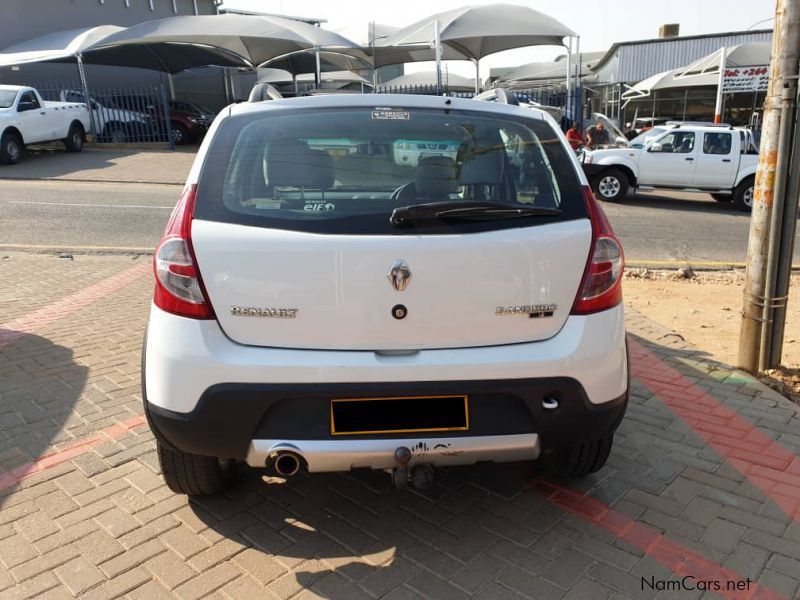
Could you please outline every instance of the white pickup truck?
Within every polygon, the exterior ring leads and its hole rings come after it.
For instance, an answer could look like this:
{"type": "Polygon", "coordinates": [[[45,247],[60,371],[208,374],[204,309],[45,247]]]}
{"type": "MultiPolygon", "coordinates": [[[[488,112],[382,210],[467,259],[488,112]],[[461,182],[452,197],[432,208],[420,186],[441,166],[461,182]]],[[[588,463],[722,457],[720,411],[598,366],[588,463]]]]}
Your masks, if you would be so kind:
{"type": "Polygon", "coordinates": [[[757,146],[749,130],[727,126],[674,124],[664,127],[663,131],[647,138],[643,143],[632,144],[627,147],[586,150],[582,156],[582,164],[596,197],[611,201],[624,199],[630,188],[649,189],[660,188],[709,193],[718,202],[732,202],[735,208],[742,211],[750,211],[752,206],[754,183],[758,159],[757,146]]]}
{"type": "Polygon", "coordinates": [[[34,88],[23,86],[0,85],[0,164],[16,164],[21,158],[25,145],[53,141],[62,141],[69,152],[80,152],[84,144],[85,132],[89,126],[89,112],[84,104],[73,102],[45,102],[34,88]]]}

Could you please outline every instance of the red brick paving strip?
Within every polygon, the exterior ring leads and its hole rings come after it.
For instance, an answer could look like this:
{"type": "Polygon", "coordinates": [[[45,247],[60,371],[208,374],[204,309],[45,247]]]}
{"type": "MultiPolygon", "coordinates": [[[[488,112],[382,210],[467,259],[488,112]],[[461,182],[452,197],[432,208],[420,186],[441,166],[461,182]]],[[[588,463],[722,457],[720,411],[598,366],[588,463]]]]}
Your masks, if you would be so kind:
{"type": "Polygon", "coordinates": [[[134,429],[146,424],[146,417],[142,414],[129,418],[78,441],[70,444],[58,451],[43,455],[34,461],[19,466],[9,471],[0,474],[0,492],[18,483],[27,477],[31,476],[65,462],[87,451],[98,444],[122,437],[134,429]]]}
{"type": "Polygon", "coordinates": [[[765,434],[754,425],[714,398],[638,342],[633,339],[629,341],[632,374],[638,381],[647,387],[710,446],[780,508],[784,513],[795,521],[800,522],[800,458],[765,434]]]}
{"type": "Polygon", "coordinates": [[[632,545],[680,577],[690,576],[694,578],[693,584],[703,581],[719,581],[723,589],[713,592],[719,596],[738,599],[749,598],[763,600],[783,599],[784,597],[765,587],[751,581],[746,591],[725,590],[726,582],[746,582],[745,578],[738,573],[714,563],[676,542],[669,539],[655,529],[637,522],[599,501],[583,494],[544,480],[537,479],[530,485],[546,497],[549,502],[608,531],[618,538],[632,545]]]}
{"type": "Polygon", "coordinates": [[[17,319],[0,324],[0,349],[27,334],[32,333],[79,310],[117,290],[121,287],[135,280],[150,271],[151,263],[148,259],[123,271],[94,284],[88,286],[64,298],[25,315],[17,319]]]}

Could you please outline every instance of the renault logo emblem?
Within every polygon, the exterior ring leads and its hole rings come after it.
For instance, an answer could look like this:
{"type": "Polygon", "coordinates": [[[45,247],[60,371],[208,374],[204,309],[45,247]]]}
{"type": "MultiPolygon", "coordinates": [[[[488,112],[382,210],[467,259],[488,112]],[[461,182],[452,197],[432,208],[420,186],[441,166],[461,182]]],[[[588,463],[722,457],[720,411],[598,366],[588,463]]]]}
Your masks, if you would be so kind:
{"type": "Polygon", "coordinates": [[[402,259],[396,259],[387,275],[387,277],[395,290],[400,291],[405,290],[411,280],[412,274],[408,264],[402,259]]]}

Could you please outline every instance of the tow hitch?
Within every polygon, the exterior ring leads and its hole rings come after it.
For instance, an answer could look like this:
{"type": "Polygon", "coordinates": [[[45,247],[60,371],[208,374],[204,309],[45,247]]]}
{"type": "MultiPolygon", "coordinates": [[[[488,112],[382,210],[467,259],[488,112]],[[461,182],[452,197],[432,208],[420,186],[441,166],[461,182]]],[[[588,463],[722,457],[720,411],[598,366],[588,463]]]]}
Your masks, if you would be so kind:
{"type": "Polygon", "coordinates": [[[418,489],[426,489],[431,485],[434,479],[434,471],[432,465],[428,464],[420,464],[410,469],[408,465],[411,458],[411,452],[406,446],[400,446],[395,451],[394,456],[397,466],[391,471],[392,481],[397,489],[405,489],[410,481],[418,489]]]}

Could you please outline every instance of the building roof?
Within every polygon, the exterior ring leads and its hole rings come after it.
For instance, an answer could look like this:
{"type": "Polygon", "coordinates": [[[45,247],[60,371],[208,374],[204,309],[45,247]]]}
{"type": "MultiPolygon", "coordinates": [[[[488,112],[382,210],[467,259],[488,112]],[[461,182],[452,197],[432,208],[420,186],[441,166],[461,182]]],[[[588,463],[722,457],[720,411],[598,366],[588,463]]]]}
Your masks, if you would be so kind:
{"type": "Polygon", "coordinates": [[[772,30],[762,30],[718,33],[705,35],[633,41],[614,44],[602,59],[593,68],[597,76],[597,82],[605,84],[631,84],[642,81],[655,74],[685,66],[723,47],[732,47],[740,44],[763,43],[772,43],[772,30]]]}

